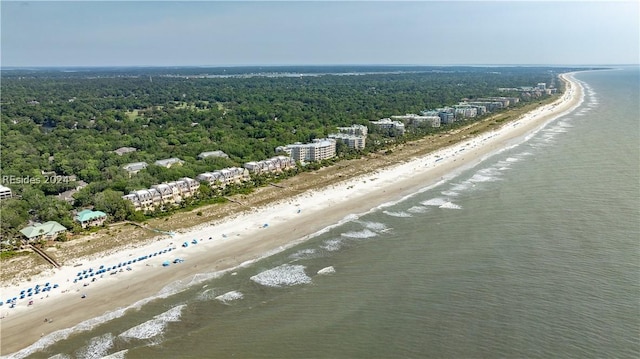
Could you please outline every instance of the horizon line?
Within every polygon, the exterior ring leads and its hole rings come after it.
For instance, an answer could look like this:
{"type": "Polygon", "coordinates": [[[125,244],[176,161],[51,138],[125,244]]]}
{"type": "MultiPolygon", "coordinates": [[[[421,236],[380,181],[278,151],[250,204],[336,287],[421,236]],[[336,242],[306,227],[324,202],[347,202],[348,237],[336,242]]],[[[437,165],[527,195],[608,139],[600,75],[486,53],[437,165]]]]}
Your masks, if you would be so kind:
{"type": "Polygon", "coordinates": [[[13,66],[8,66],[0,65],[0,69],[57,69],[80,68],[84,69],[101,68],[119,68],[123,69],[132,68],[231,68],[254,67],[332,67],[346,66],[349,67],[361,66],[382,67],[499,67],[559,67],[582,66],[640,66],[640,63],[613,63],[591,64],[539,64],[535,63],[509,64],[479,64],[475,63],[463,64],[375,64],[357,63],[339,64],[328,64],[231,64],[209,65],[41,65],[27,66],[23,65],[13,66]]]}

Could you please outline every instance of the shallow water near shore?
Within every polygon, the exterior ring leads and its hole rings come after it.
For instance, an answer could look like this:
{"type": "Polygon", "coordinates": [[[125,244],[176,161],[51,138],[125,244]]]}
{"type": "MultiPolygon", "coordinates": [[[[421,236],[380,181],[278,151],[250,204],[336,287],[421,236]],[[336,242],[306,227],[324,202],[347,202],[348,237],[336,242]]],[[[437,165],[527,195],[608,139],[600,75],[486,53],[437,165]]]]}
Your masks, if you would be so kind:
{"type": "Polygon", "coordinates": [[[523,143],[491,157],[451,179],[390,206],[385,206],[349,220],[299,245],[216,278],[205,279],[183,291],[150,302],[115,319],[59,341],[29,356],[35,358],[219,358],[380,358],[561,357],[566,358],[605,357],[632,358],[640,356],[640,285],[640,234],[640,145],[639,71],[635,69],[581,73],[575,76],[585,84],[585,100],[579,108],[551,123],[523,143]]]}

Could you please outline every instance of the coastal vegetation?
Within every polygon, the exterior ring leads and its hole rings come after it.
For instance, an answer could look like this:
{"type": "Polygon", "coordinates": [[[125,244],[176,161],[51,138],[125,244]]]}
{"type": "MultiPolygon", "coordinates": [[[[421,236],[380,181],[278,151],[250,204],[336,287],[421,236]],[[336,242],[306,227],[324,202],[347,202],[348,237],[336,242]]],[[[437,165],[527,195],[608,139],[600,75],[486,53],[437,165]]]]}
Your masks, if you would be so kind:
{"type": "MultiPolygon", "coordinates": [[[[133,190],[176,179],[271,157],[278,146],[296,142],[307,142],[335,131],[335,127],[362,124],[385,117],[455,104],[464,98],[472,99],[489,96],[508,95],[497,88],[535,85],[539,82],[554,83],[556,74],[569,69],[529,68],[403,68],[312,68],[232,69],[94,69],[90,71],[68,72],[57,70],[17,70],[2,72],[2,184],[12,189],[15,198],[0,201],[2,214],[1,229],[3,243],[20,236],[18,231],[30,221],[57,221],[66,227],[82,231],[72,220],[72,209],[93,207],[109,214],[112,222],[128,220],[141,222],[173,212],[161,211],[145,215],[136,211],[121,196],[133,190]],[[152,162],[175,156],[184,161],[183,165],[167,168],[151,165],[132,176],[121,167],[130,162],[152,162]],[[77,187],[81,180],[89,184],[73,195],[73,204],[57,198],[59,194],[77,187]],[[199,152],[222,150],[230,157],[198,159],[199,152]],[[112,151],[122,147],[134,147],[136,151],[120,155],[112,151]],[[346,74],[357,70],[363,74],[346,74]]],[[[215,191],[202,185],[197,197],[184,202],[173,211],[189,211],[202,206],[226,202],[227,198],[235,195],[246,196],[257,188],[333,164],[341,164],[382,153],[392,154],[404,145],[428,136],[469,126],[470,120],[436,128],[426,127],[409,128],[404,137],[391,137],[372,129],[365,150],[359,153],[339,145],[338,157],[324,163],[316,163],[273,177],[253,177],[251,182],[215,191]]],[[[204,222],[209,217],[200,208],[198,218],[204,222]]],[[[518,116],[508,115],[494,120],[498,123],[518,116]]],[[[522,98],[521,106],[528,106],[528,98],[522,98]]],[[[537,97],[530,105],[539,105],[537,97]]]]}

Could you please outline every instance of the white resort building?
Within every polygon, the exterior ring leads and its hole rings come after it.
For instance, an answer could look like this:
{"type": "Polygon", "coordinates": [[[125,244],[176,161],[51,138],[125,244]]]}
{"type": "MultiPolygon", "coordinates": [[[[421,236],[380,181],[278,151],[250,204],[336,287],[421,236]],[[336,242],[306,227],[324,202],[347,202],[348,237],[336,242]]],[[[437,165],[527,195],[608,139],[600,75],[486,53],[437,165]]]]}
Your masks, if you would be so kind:
{"type": "Polygon", "coordinates": [[[307,162],[324,160],[334,157],[336,153],[336,139],[326,138],[324,139],[316,139],[311,143],[304,144],[298,143],[277,147],[275,152],[285,152],[295,161],[307,162]]]}

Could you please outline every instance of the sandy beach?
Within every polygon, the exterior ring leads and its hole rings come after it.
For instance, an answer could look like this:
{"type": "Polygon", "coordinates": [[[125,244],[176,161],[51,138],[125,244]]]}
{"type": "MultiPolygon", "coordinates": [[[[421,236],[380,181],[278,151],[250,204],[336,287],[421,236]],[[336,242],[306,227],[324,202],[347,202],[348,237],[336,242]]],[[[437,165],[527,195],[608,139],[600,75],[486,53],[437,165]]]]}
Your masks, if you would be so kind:
{"type": "Polygon", "coordinates": [[[542,106],[495,130],[482,133],[423,157],[407,159],[405,163],[371,173],[365,176],[350,179],[324,189],[306,193],[263,207],[170,236],[166,235],[157,237],[142,246],[128,248],[108,255],[77,259],[75,263],[51,270],[18,285],[2,288],[0,312],[0,354],[20,357],[83,328],[89,328],[103,321],[120,316],[125,309],[139,306],[153,298],[170,295],[180,289],[259,259],[299,243],[354,214],[367,212],[386,203],[397,201],[421,188],[432,186],[453,176],[463,170],[476,165],[492,154],[519,143],[554,119],[572,110],[582,102],[583,88],[570,74],[564,74],[566,88],[562,97],[553,103],[542,106]],[[5,300],[19,298],[13,309],[5,300]],[[183,263],[173,263],[177,259],[183,259],[183,263]]]}

